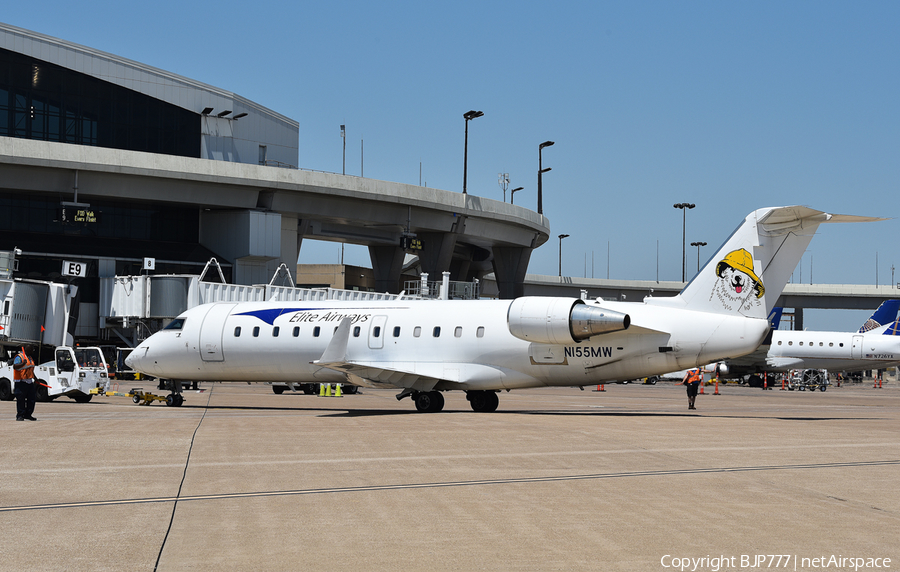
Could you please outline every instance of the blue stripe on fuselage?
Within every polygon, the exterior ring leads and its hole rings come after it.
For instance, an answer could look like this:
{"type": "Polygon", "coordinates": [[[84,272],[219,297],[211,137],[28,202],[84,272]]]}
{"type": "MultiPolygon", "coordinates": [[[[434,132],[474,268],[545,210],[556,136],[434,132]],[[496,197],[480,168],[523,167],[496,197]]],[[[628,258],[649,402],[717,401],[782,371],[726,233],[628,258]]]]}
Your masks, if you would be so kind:
{"type": "Polygon", "coordinates": [[[266,309],[244,312],[234,315],[246,315],[253,316],[261,320],[270,325],[274,325],[274,321],[280,316],[286,313],[293,312],[315,310],[320,310],[320,308],[273,308],[269,309],[266,309]]]}

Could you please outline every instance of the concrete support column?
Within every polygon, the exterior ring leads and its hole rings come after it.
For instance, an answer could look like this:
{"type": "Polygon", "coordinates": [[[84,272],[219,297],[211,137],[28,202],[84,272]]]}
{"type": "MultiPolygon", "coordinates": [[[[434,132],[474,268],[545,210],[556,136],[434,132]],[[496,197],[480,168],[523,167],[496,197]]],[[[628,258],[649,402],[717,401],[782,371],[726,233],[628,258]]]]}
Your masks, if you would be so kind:
{"type": "Polygon", "coordinates": [[[794,330],[799,331],[803,331],[804,327],[803,322],[804,322],[803,317],[803,308],[794,308],[794,330]]]}
{"type": "Polygon", "coordinates": [[[405,253],[399,246],[369,246],[370,259],[372,264],[374,279],[374,288],[376,292],[387,292],[396,294],[401,291],[400,279],[405,253]]]}
{"type": "Polygon", "coordinates": [[[292,280],[296,283],[297,278],[296,274],[297,268],[297,263],[302,235],[298,234],[298,220],[296,216],[281,214],[281,259],[279,263],[284,263],[290,272],[292,280]]]}
{"type": "Polygon", "coordinates": [[[532,249],[523,247],[502,247],[494,246],[492,263],[500,299],[512,299],[524,295],[524,281],[532,249]]]}
{"type": "MultiPolygon", "coordinates": [[[[422,242],[423,248],[419,255],[420,261],[423,271],[432,276],[438,277],[445,271],[452,271],[451,264],[457,240],[457,235],[453,233],[419,233],[418,237],[422,242]]],[[[451,280],[458,280],[457,276],[451,275],[451,280]]]]}

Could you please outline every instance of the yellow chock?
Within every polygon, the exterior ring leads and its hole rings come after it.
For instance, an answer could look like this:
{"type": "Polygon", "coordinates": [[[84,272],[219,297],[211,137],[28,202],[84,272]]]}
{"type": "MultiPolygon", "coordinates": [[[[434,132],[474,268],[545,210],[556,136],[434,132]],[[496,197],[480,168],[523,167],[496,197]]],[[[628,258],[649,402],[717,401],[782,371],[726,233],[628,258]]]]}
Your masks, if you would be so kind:
{"type": "Polygon", "coordinates": [[[335,388],[334,397],[342,397],[341,385],[343,385],[341,383],[337,383],[336,385],[335,383],[335,388]]]}
{"type": "Polygon", "coordinates": [[[319,395],[320,397],[324,397],[325,395],[325,384],[320,383],[319,386],[319,395]]]}
{"type": "Polygon", "coordinates": [[[326,389],[325,396],[327,397],[331,397],[332,395],[331,383],[328,384],[326,384],[326,389]]]}

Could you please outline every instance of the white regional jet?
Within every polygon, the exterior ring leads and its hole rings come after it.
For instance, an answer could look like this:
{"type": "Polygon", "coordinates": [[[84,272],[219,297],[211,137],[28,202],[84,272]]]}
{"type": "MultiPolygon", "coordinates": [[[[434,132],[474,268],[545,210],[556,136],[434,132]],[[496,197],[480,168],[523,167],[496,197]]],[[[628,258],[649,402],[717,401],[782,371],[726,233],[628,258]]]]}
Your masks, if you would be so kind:
{"type": "MultiPolygon", "coordinates": [[[[641,303],[554,297],[524,297],[511,300],[440,301],[430,300],[208,303],[188,310],[135,348],[125,362],[136,371],[172,381],[258,381],[347,383],[367,387],[401,388],[398,399],[411,396],[419,412],[438,412],[444,407],[443,391],[463,390],[474,411],[496,411],[499,391],[544,386],[583,386],[660,374],[746,354],[756,349],[768,331],[767,317],[821,222],[857,222],[883,219],[829,214],[801,206],[762,208],[749,215],[701,271],[676,297],[647,298],[641,303]]],[[[166,402],[180,405],[180,394],[166,402]]]]}
{"type": "Polygon", "coordinates": [[[886,300],[857,332],[772,330],[771,340],[764,341],[757,351],[719,365],[719,372],[727,372],[727,377],[740,377],[752,373],[749,385],[762,387],[762,377],[758,374],[790,371],[794,369],[825,369],[833,372],[884,369],[900,365],[900,326],[896,320],[900,304],[900,300],[886,300]]]}

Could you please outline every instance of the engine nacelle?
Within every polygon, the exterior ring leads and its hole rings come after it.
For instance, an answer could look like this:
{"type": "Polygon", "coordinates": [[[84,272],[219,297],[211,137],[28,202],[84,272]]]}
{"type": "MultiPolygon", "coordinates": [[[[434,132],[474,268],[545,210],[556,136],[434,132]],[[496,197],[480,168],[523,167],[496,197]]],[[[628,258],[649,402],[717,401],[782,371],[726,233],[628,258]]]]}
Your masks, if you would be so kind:
{"type": "Polygon", "coordinates": [[[630,326],[630,319],[628,315],[585,304],[583,300],[570,298],[536,297],[522,297],[514,300],[509,307],[508,316],[508,326],[511,334],[520,339],[531,342],[559,345],[582,341],[596,335],[624,330],[630,326]]]}
{"type": "Polygon", "coordinates": [[[718,362],[709,364],[703,367],[703,372],[711,374],[717,374],[721,376],[727,375],[729,371],[728,365],[724,362],[718,362]]]}

